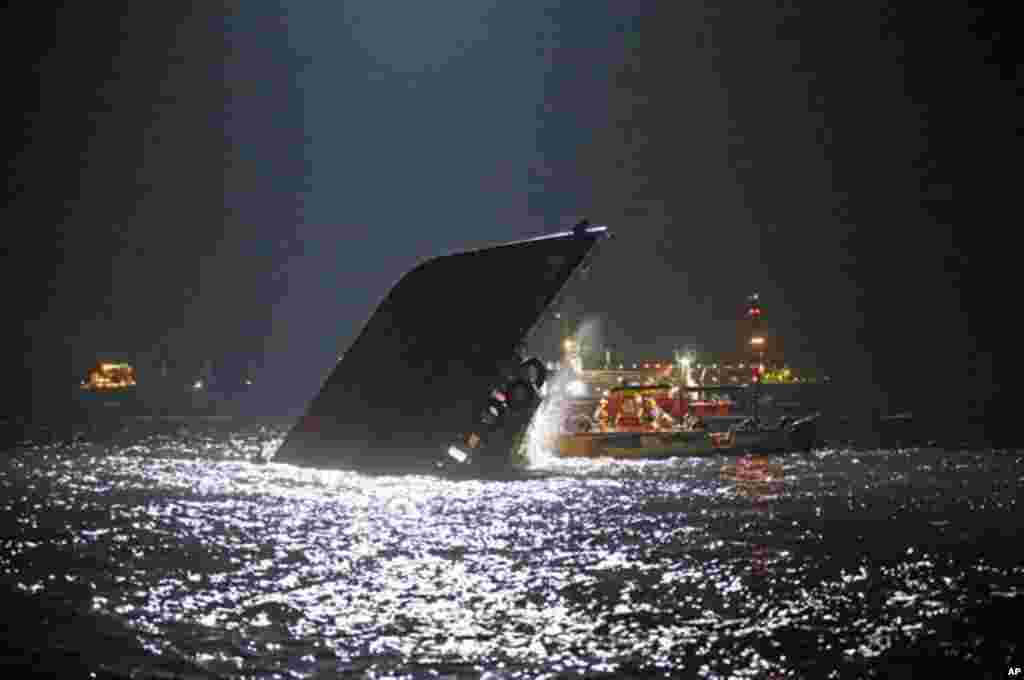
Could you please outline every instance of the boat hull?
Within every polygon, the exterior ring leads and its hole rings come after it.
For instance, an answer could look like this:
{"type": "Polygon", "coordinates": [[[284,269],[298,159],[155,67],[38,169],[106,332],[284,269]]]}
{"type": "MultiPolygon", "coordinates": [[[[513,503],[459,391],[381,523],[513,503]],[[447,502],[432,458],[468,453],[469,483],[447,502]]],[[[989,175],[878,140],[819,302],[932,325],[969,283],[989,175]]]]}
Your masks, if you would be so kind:
{"type": "Polygon", "coordinates": [[[626,458],[651,459],[715,455],[731,453],[747,453],[757,450],[786,450],[790,442],[786,432],[737,433],[729,437],[721,437],[701,432],[671,433],[645,433],[577,435],[561,438],[556,449],[556,455],[563,458],[626,458]]]}
{"type": "Polygon", "coordinates": [[[720,432],[692,431],[584,433],[558,436],[553,446],[555,454],[562,458],[592,458],[659,459],[679,457],[778,452],[808,450],[818,443],[816,423],[818,416],[817,414],[783,427],[755,430],[732,430],[720,432]]]}
{"type": "MultiPolygon", "coordinates": [[[[521,346],[566,285],[585,268],[598,243],[608,236],[602,226],[430,259],[409,272],[392,288],[337,364],[277,452],[274,461],[309,467],[408,470],[448,460],[450,447],[475,429],[482,402],[513,366],[519,370],[521,346]],[[382,379],[383,369],[399,379],[382,379]]],[[[473,457],[501,462],[508,458],[517,433],[533,411],[533,407],[497,432],[490,432],[484,449],[473,450],[473,457]]]]}

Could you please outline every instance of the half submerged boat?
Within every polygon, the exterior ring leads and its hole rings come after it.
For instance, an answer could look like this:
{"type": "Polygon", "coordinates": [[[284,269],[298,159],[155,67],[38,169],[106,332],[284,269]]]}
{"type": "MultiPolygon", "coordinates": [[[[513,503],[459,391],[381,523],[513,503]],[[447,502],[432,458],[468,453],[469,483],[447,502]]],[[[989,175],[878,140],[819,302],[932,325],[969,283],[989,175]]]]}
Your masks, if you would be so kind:
{"type": "Polygon", "coordinates": [[[547,374],[544,364],[523,354],[524,345],[568,283],[585,274],[601,243],[611,235],[607,228],[583,221],[568,232],[428,259],[402,277],[377,308],[349,349],[345,352],[273,458],[274,462],[316,467],[392,471],[445,468],[507,468],[523,446],[526,430],[539,404],[547,374]],[[389,366],[402,376],[401,384],[380,379],[381,366],[389,366]]]}

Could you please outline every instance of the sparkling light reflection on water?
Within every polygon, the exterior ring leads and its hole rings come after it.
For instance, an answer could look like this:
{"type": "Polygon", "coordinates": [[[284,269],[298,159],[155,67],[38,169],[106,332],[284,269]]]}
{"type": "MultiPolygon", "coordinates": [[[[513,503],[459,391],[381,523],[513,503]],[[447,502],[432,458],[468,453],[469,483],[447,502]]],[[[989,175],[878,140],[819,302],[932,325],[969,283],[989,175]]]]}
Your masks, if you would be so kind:
{"type": "MultiPolygon", "coordinates": [[[[995,452],[819,452],[813,455],[747,459],[688,459],[657,463],[549,462],[530,479],[456,481],[425,477],[375,476],[249,462],[275,450],[285,430],[258,426],[222,431],[196,426],[175,431],[142,430],[120,434],[113,442],[25,443],[0,463],[4,526],[0,579],[12,588],[89,613],[90,620],[124,624],[124,649],[137,638],[150,655],[117,655],[108,663],[125,674],[171,656],[222,676],[268,677],[287,671],[291,676],[534,677],[543,673],[628,676],[657,670],[699,677],[784,677],[870,670],[916,648],[966,659],[995,653],[1017,657],[1008,640],[958,639],[957,620],[1024,594],[1024,553],[1015,537],[1023,525],[1015,497],[1024,480],[1024,455],[995,452]]],[[[75,630],[63,635],[74,646],[75,630]]]]}

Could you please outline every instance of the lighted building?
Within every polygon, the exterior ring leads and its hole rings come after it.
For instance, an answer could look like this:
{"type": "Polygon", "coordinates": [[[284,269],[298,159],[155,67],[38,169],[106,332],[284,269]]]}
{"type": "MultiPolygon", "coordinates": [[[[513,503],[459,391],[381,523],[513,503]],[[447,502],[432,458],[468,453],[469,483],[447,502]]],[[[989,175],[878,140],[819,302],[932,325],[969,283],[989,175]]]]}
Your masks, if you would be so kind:
{"type": "MultiPolygon", "coordinates": [[[[754,371],[758,370],[759,362],[748,359],[730,358],[720,359],[710,358],[702,362],[694,364],[692,370],[698,383],[703,384],[748,384],[754,379],[754,371]]],[[[781,359],[765,359],[763,363],[764,369],[760,376],[763,383],[787,383],[816,382],[813,374],[791,367],[781,359]]]]}

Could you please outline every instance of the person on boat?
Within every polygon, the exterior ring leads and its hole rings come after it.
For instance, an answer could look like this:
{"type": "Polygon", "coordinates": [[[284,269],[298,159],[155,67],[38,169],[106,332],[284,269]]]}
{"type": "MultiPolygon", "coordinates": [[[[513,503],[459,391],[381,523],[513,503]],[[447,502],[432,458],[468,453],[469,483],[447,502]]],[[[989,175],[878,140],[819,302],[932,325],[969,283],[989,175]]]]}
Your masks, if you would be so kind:
{"type": "Polygon", "coordinates": [[[671,429],[675,427],[676,423],[673,417],[664,409],[658,407],[659,411],[658,416],[658,424],[660,429],[671,429]]]}
{"type": "Polygon", "coordinates": [[[669,429],[674,425],[674,421],[668,413],[659,406],[655,398],[650,397],[645,400],[645,414],[647,417],[647,422],[650,427],[655,430],[664,429],[669,429]]]}
{"type": "Polygon", "coordinates": [[[640,415],[642,424],[648,429],[657,429],[657,407],[653,400],[649,397],[644,397],[641,401],[640,415]]]}
{"type": "Polygon", "coordinates": [[[636,428],[641,425],[639,401],[639,396],[626,396],[621,402],[619,410],[616,415],[614,425],[616,429],[624,427],[636,428]]]}
{"type": "Polygon", "coordinates": [[[599,403],[594,415],[594,420],[601,431],[607,431],[609,426],[608,402],[607,398],[602,398],[599,403]]]}

